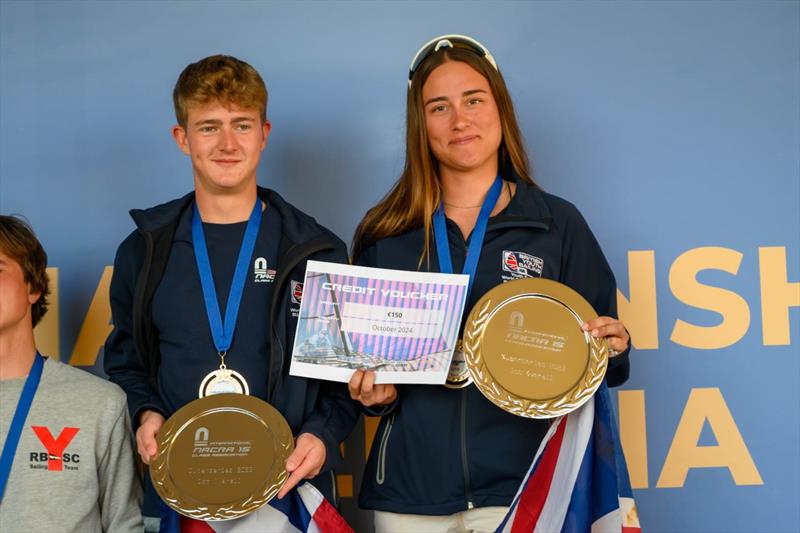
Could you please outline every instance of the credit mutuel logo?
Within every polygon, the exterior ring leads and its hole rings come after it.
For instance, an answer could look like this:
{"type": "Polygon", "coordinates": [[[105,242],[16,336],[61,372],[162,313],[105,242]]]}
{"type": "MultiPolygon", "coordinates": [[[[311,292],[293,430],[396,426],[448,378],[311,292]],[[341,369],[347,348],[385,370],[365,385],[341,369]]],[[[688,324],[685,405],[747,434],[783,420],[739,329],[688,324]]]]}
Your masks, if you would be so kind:
{"type": "Polygon", "coordinates": [[[67,448],[79,431],[79,428],[69,427],[64,427],[55,439],[48,428],[44,426],[30,426],[46,451],[42,451],[30,452],[30,467],[37,469],[46,469],[50,471],[77,470],[80,457],[78,453],[66,453],[67,448]]]}

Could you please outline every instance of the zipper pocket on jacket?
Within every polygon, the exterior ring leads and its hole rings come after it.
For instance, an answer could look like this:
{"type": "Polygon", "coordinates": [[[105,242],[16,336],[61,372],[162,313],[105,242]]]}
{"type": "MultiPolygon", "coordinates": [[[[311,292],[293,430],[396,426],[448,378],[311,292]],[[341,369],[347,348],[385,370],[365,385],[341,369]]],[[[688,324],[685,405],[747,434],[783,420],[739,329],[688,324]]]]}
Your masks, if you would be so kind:
{"type": "Polygon", "coordinates": [[[389,438],[394,422],[395,414],[393,413],[389,419],[379,445],[378,462],[376,473],[376,482],[381,486],[385,480],[385,472],[386,450],[389,438]]]}

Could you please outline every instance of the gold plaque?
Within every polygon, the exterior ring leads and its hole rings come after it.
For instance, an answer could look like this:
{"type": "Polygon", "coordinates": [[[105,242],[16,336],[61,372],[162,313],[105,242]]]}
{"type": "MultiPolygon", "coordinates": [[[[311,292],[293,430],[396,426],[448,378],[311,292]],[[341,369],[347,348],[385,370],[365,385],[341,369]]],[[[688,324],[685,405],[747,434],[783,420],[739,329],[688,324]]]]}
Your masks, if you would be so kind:
{"type": "Polygon", "coordinates": [[[596,339],[581,329],[582,324],[597,317],[597,313],[583,297],[565,285],[548,279],[526,278],[507,282],[492,289],[481,298],[469,314],[465,327],[464,352],[472,380],[488,399],[503,409],[516,415],[534,418],[551,418],[565,414],[579,407],[589,399],[602,382],[608,364],[608,348],[604,339],[596,339]]]}
{"type": "Polygon", "coordinates": [[[181,408],[165,422],[158,434],[158,456],[150,463],[150,473],[154,488],[164,502],[183,515],[200,520],[224,520],[238,518],[255,510],[270,500],[279,490],[288,477],[285,463],[294,446],[291,429],[285,419],[274,407],[256,397],[240,394],[216,394],[193,401],[181,408]]]}

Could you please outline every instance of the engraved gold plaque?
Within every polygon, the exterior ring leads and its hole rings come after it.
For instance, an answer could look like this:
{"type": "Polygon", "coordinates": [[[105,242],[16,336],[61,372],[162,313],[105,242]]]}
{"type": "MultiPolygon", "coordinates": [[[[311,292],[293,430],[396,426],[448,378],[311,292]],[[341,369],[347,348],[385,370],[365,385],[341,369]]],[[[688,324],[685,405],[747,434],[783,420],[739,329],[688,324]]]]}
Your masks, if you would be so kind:
{"type": "Polygon", "coordinates": [[[596,339],[581,329],[582,324],[597,317],[597,313],[583,297],[567,286],[549,279],[528,278],[510,281],[492,289],[479,300],[468,316],[464,337],[464,351],[471,378],[478,388],[488,399],[503,409],[516,415],[533,418],[551,418],[565,414],[579,407],[589,399],[602,382],[608,363],[608,348],[604,339],[596,339]]]}
{"type": "Polygon", "coordinates": [[[158,434],[158,456],[150,463],[150,472],[153,485],[162,500],[179,513],[199,520],[224,520],[238,518],[255,510],[270,500],[279,490],[288,477],[284,463],[293,449],[293,437],[288,423],[274,407],[255,397],[239,394],[216,394],[193,401],[181,408],[165,422],[158,434]]]}

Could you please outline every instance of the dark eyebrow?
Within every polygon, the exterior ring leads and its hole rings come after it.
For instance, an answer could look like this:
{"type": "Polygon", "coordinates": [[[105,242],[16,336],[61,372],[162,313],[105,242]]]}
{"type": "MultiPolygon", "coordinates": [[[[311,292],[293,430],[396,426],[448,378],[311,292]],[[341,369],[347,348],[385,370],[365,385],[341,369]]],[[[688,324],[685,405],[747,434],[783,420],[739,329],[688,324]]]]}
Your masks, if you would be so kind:
{"type": "MultiPolygon", "coordinates": [[[[488,94],[486,90],[480,89],[473,89],[462,92],[462,97],[466,97],[474,94],[481,93],[488,94]]],[[[428,100],[424,103],[424,107],[427,107],[430,103],[434,102],[443,101],[448,101],[447,97],[439,96],[440,97],[435,97],[428,100]]]]}
{"type": "Polygon", "coordinates": [[[435,97],[430,99],[424,103],[424,107],[427,107],[429,103],[440,101],[447,101],[447,98],[443,96],[438,96],[440,97],[435,97]]]}

